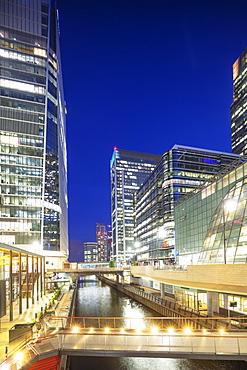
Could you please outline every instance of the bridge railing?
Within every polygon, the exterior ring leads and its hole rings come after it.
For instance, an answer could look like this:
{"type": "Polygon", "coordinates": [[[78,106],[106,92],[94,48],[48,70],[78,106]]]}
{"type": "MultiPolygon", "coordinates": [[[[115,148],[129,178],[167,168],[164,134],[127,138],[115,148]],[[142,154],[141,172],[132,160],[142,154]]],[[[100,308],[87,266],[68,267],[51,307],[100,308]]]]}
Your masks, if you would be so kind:
{"type": "MultiPolygon", "coordinates": [[[[136,318],[120,317],[74,317],[53,316],[49,317],[44,317],[41,322],[46,324],[46,327],[63,329],[63,328],[76,326],[82,329],[88,329],[93,328],[98,329],[102,329],[106,328],[113,329],[146,330],[152,330],[153,328],[157,328],[157,330],[170,330],[168,329],[180,330],[184,328],[193,329],[193,322],[190,321],[191,317],[146,317],[144,318],[140,317],[136,318]]],[[[238,317],[225,318],[221,317],[197,317],[197,320],[201,321],[203,326],[207,327],[210,330],[230,330],[247,332],[247,321],[246,317],[242,318],[238,317]]]]}
{"type": "Polygon", "coordinates": [[[211,358],[247,360],[247,335],[243,333],[236,334],[223,332],[214,333],[204,332],[199,332],[195,333],[183,331],[172,332],[164,331],[124,331],[117,329],[112,329],[106,328],[96,331],[74,328],[69,331],[63,329],[57,333],[40,337],[36,340],[32,339],[25,342],[19,352],[14,354],[5,361],[0,366],[2,368],[14,369],[16,364],[24,370],[29,368],[32,363],[41,356],[45,358],[60,354],[66,354],[80,356],[85,354],[99,356],[103,354],[118,357],[124,356],[153,357],[206,358],[211,358]]]}

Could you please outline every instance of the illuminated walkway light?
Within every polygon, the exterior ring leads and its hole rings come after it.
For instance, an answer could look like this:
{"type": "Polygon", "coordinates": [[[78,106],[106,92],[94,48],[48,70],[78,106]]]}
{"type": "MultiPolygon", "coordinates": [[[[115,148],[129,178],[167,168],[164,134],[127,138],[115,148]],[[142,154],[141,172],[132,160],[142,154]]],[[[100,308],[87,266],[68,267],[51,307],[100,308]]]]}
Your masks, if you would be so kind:
{"type": "Polygon", "coordinates": [[[186,335],[190,335],[191,333],[191,329],[189,328],[185,328],[184,331],[186,335]]]}
{"type": "Polygon", "coordinates": [[[158,334],[158,328],[157,327],[153,327],[151,330],[152,334],[154,335],[158,334]]]}

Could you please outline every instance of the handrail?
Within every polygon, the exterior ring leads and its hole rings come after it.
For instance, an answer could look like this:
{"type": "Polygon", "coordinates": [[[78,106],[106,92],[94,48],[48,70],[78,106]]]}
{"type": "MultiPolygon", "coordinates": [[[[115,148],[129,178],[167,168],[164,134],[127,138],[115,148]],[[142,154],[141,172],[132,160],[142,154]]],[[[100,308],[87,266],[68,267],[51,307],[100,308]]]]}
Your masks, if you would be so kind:
{"type": "MultiPolygon", "coordinates": [[[[138,353],[138,357],[157,357],[201,358],[213,359],[217,358],[229,360],[230,359],[247,360],[246,348],[247,340],[247,334],[240,333],[236,334],[217,332],[208,332],[203,331],[189,332],[161,330],[155,332],[133,331],[118,331],[107,328],[93,332],[89,330],[80,329],[75,333],[71,331],[61,330],[57,333],[48,334],[39,338],[35,345],[33,338],[26,341],[22,348],[24,359],[20,360],[25,363],[19,364],[21,368],[25,370],[29,368],[31,363],[35,363],[40,357],[47,358],[59,354],[61,355],[66,354],[84,355],[84,353],[101,356],[101,354],[119,357],[124,354],[128,353],[130,357],[138,353]],[[39,342],[45,341],[46,346],[40,346],[39,342]],[[203,344],[199,341],[198,338],[202,338],[203,344]]],[[[12,355],[12,357],[7,359],[1,364],[10,366],[17,361],[12,355]]]]}
{"type": "MultiPolygon", "coordinates": [[[[137,320],[161,320],[159,319],[168,320],[180,320],[182,319],[178,317],[168,316],[142,317],[116,317],[110,316],[112,317],[92,316],[82,316],[84,317],[78,316],[70,316],[72,317],[64,316],[46,316],[43,318],[48,319],[62,319],[60,318],[67,319],[100,319],[104,320],[105,319],[122,320],[126,319],[137,320]]],[[[216,316],[210,317],[204,316],[206,317],[198,317],[198,319],[206,320],[224,320],[229,321],[229,319],[238,321],[241,320],[245,320],[247,325],[247,317],[228,317],[216,316]]],[[[186,318],[190,318],[192,317],[188,317],[186,318]]]]}

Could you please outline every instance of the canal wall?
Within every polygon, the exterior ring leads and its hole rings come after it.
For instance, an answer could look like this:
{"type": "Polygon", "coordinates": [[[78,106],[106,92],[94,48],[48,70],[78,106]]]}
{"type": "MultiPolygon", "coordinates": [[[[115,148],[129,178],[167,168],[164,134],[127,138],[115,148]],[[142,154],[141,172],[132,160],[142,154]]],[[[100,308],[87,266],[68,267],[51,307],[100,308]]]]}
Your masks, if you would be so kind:
{"type": "Polygon", "coordinates": [[[215,329],[218,327],[227,329],[228,323],[224,321],[217,319],[214,320],[210,319],[206,316],[201,315],[200,311],[191,308],[180,304],[171,299],[162,298],[152,293],[149,293],[141,289],[136,288],[125,284],[121,284],[117,282],[107,278],[101,275],[97,277],[102,281],[132,298],[160,314],[164,317],[170,317],[179,318],[178,322],[179,326],[183,326],[189,324],[195,329],[199,329],[203,328],[210,329],[215,329]]]}

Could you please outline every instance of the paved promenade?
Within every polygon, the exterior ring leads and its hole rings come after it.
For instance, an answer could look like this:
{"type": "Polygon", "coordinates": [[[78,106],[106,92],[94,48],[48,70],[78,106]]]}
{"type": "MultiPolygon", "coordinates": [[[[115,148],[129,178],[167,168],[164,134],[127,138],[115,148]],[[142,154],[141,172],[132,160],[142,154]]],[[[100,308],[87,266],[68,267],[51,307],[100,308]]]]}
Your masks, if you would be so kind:
{"type": "MultiPolygon", "coordinates": [[[[7,309],[7,315],[0,319],[0,364],[5,357],[5,350],[7,346],[9,353],[13,349],[11,343],[9,343],[9,330],[16,324],[27,323],[31,323],[35,318],[35,314],[38,315],[41,310],[41,307],[45,307],[45,304],[49,302],[49,300],[53,295],[53,293],[48,293],[33,304],[32,305],[31,298],[29,302],[30,306],[28,309],[24,310],[22,314],[18,314],[18,305],[14,302],[14,320],[10,322],[9,319],[9,309],[7,309]]],[[[71,298],[73,291],[68,291],[64,289],[62,290],[63,295],[60,301],[55,302],[56,314],[58,316],[68,316],[68,309],[67,309],[70,305],[71,298]]],[[[23,302],[23,307],[25,307],[26,299],[23,302]]]]}

